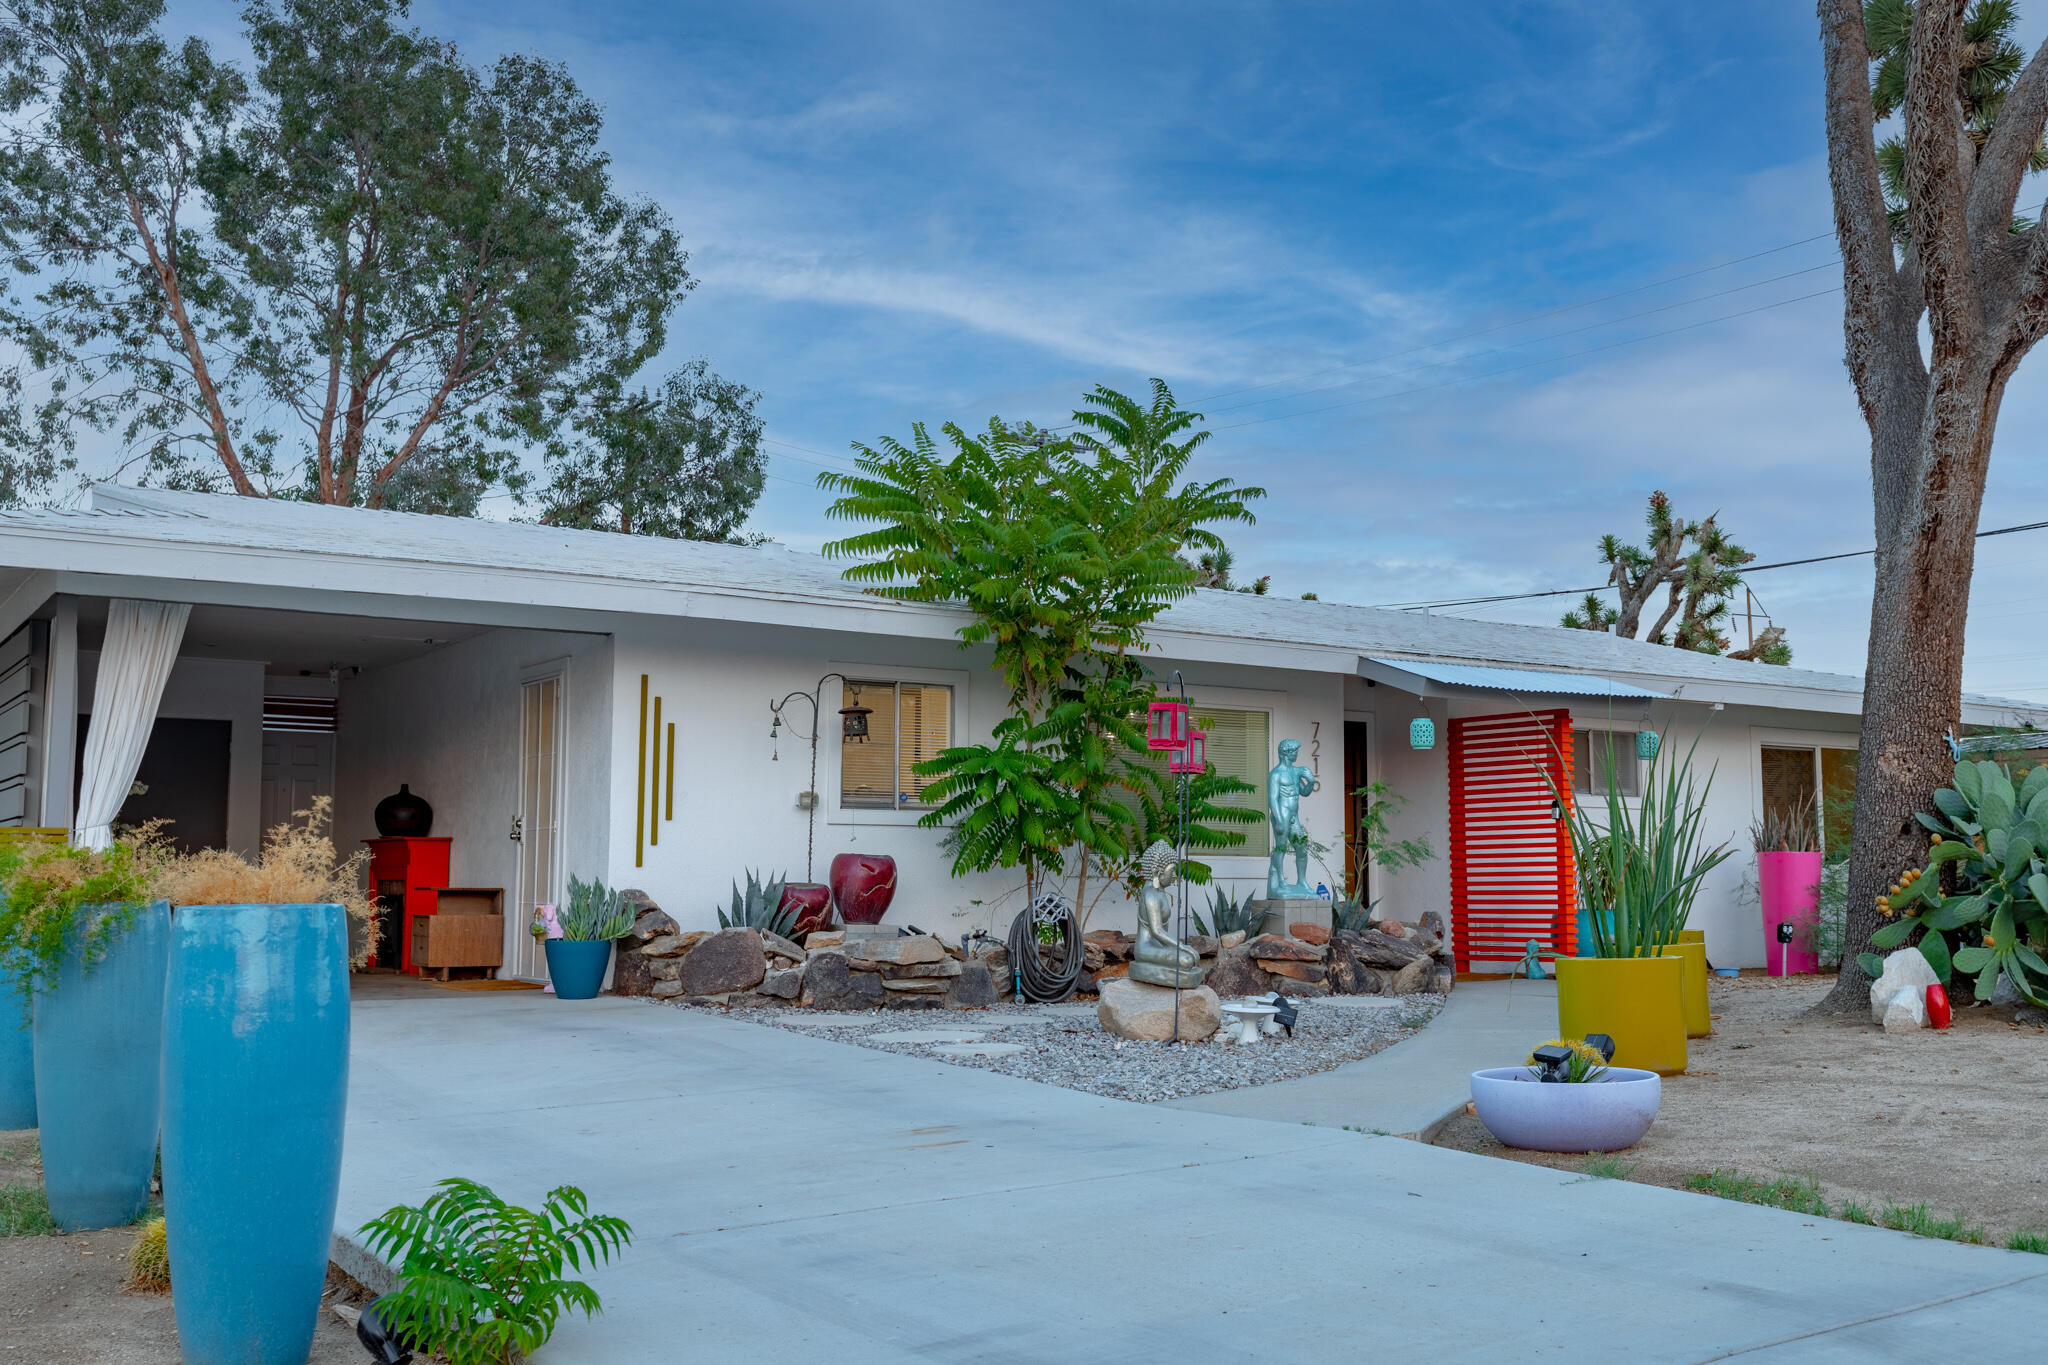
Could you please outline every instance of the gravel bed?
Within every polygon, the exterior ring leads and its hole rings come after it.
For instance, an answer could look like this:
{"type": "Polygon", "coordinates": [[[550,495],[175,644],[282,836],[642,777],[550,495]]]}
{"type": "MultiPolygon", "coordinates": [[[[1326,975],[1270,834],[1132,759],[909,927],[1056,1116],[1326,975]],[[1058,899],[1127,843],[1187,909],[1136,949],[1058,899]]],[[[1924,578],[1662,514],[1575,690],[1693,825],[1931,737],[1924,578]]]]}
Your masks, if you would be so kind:
{"type": "Polygon", "coordinates": [[[980,1069],[1123,1100],[1152,1102],[1276,1082],[1326,1071],[1373,1054],[1421,1029],[1444,1006],[1444,996],[1417,994],[1385,1008],[1341,1005],[1322,1000],[1301,1001],[1292,1039],[1283,1034],[1246,1047],[1213,1039],[1192,1045],[1119,1040],[1100,1028],[1090,1007],[1005,1004],[974,1011],[889,1010],[878,1014],[823,1015],[795,1010],[728,1012],[727,1017],[837,1042],[980,1069]],[[947,1055],[934,1049],[943,1043],[877,1041],[877,1034],[955,1031],[993,1043],[1019,1044],[1024,1050],[999,1056],[947,1055]]]}

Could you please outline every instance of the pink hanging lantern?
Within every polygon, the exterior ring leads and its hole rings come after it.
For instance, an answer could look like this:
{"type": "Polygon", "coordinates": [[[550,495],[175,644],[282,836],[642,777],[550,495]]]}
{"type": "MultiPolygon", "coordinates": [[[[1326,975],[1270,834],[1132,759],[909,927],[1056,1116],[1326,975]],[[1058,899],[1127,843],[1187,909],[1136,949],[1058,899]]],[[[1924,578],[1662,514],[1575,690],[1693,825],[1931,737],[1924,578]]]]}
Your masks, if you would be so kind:
{"type": "Polygon", "coordinates": [[[1187,744],[1189,707],[1184,703],[1172,701],[1154,701],[1149,707],[1147,746],[1152,751],[1179,751],[1187,744]]]}
{"type": "Polygon", "coordinates": [[[1194,730],[1188,733],[1186,747],[1176,753],[1169,763],[1170,772],[1177,775],[1201,775],[1206,769],[1206,732],[1194,730]]]}

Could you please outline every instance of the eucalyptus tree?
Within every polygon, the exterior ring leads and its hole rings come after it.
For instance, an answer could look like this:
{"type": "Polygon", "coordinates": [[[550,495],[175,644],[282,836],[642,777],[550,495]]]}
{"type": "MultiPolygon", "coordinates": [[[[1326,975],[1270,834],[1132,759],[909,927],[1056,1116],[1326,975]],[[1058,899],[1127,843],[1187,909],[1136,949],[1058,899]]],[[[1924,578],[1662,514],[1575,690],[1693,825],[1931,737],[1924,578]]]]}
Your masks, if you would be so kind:
{"type": "Polygon", "coordinates": [[[1917,866],[1924,838],[1913,818],[1951,774],[1943,733],[1960,720],[1962,665],[1976,532],[1999,407],[2014,371],[2048,328],[2048,232],[2019,210],[2025,178],[2042,163],[2044,125],[2048,125],[2048,42],[2028,60],[1986,61],[1985,40],[2008,41],[2004,0],[1927,0],[1905,7],[1892,0],[1820,0],[1830,184],[1843,265],[1846,363],[1871,439],[1875,562],[1843,967],[1830,1007],[1861,1008],[1867,981],[1855,958],[1880,922],[1876,902],[1902,867],[1917,866]],[[1876,125],[1888,113],[1900,120],[1891,205],[1876,125]]]}
{"type": "MultiPolygon", "coordinates": [[[[242,12],[254,66],[244,75],[196,40],[164,37],[162,0],[0,0],[0,232],[17,280],[0,320],[22,359],[4,378],[0,494],[34,495],[76,465],[79,439],[117,442],[129,466],[170,485],[283,493],[327,502],[471,513],[490,489],[526,495],[536,478],[529,454],[551,468],[550,509],[620,501],[575,484],[585,475],[608,487],[634,459],[596,460],[587,443],[608,436],[645,445],[649,424],[628,383],[666,342],[668,317],[693,284],[676,230],[658,205],[621,194],[600,144],[602,115],[560,64],[513,54],[479,70],[450,45],[407,26],[405,0],[253,0],[242,12]]],[[[690,511],[631,513],[641,526],[692,524],[690,511]]],[[[632,492],[627,501],[659,497],[659,484],[632,492]]]]}

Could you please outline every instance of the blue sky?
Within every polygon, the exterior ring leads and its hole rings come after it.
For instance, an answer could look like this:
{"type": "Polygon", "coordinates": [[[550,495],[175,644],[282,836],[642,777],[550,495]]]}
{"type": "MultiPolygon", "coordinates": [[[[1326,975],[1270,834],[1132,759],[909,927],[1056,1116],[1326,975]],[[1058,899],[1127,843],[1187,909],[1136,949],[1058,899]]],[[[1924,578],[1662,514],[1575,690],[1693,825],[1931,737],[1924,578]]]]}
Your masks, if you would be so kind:
{"type": "MultiPolygon", "coordinates": [[[[1349,5],[586,4],[445,0],[415,13],[478,60],[516,49],[560,58],[604,106],[621,184],[664,203],[686,236],[701,284],[673,323],[673,360],[699,356],[760,391],[774,460],[754,528],[799,546],[831,536],[817,469],[848,464],[847,443],[950,419],[1061,421],[1094,382],[1136,391],[1158,374],[1217,429],[1205,469],[1269,488],[1257,525],[1232,538],[1243,576],[1271,573],[1275,590],[1371,604],[1596,583],[1593,543],[1603,531],[1637,532],[1647,493],[1663,487],[1689,515],[1711,512],[1766,562],[1870,544],[1867,443],[1844,374],[1819,109],[1819,49],[1811,6],[1492,3],[1453,9],[1349,5]]],[[[1971,688],[2048,698],[2048,644],[2038,645],[2048,532],[1984,541],[1966,670],[1971,688]]],[[[1761,574],[1754,585],[1807,666],[1860,672],[1868,610],[1868,563],[1761,574]]],[[[2045,410],[2037,358],[2008,394],[1985,525],[2048,519],[2048,478],[2034,452],[2045,410]]],[[[180,5],[177,17],[234,44],[232,6],[180,5]]],[[[1562,602],[1486,608],[1491,619],[1554,622],[1562,602]]],[[[2048,0],[2033,0],[2021,37],[2038,42],[2048,0]]]]}

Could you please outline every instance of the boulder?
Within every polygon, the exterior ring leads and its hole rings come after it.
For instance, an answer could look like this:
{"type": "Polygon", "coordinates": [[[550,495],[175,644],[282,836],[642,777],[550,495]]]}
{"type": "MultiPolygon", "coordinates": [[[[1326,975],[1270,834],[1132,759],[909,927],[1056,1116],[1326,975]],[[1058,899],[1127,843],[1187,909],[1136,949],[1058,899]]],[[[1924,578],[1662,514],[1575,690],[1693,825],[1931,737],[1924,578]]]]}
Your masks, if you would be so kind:
{"type": "Polygon", "coordinates": [[[851,960],[861,960],[875,964],[908,965],[938,962],[948,958],[943,945],[937,938],[925,935],[861,939],[849,945],[851,960]]]}
{"type": "Polygon", "coordinates": [[[1193,934],[1182,940],[1202,957],[1213,957],[1220,949],[1219,940],[1214,936],[1202,934],[1193,934]]]}
{"type": "Polygon", "coordinates": [[[1321,997],[1331,994],[1329,987],[1322,982],[1302,980],[1283,976],[1275,976],[1273,980],[1273,989],[1286,996],[1297,998],[1321,997]]]}
{"type": "Polygon", "coordinates": [[[1282,935],[1263,934],[1244,945],[1246,952],[1255,959],[1321,962],[1327,957],[1327,948],[1302,942],[1282,935]]]}
{"type": "Polygon", "coordinates": [[[804,938],[804,947],[810,951],[816,951],[820,949],[845,945],[846,934],[843,929],[813,931],[804,938]]]}
{"type": "Polygon", "coordinates": [[[1447,936],[1446,922],[1442,914],[1436,911],[1432,910],[1423,912],[1418,918],[1419,925],[1440,939],[1447,936]]]}
{"type": "Polygon", "coordinates": [[[1264,994],[1272,989],[1271,978],[1242,947],[1223,949],[1206,971],[1204,982],[1221,997],[1237,997],[1264,994]]]}
{"type": "Polygon", "coordinates": [[[1349,955],[1340,958],[1334,951],[1323,980],[1333,994],[1362,995],[1383,995],[1389,993],[1394,973],[1387,970],[1366,965],[1349,955]]]}
{"type": "Polygon", "coordinates": [[[1397,920],[1380,920],[1372,922],[1370,926],[1373,930],[1384,934],[1388,937],[1398,939],[1406,938],[1410,931],[1406,924],[1397,920]]]}
{"type": "Polygon", "coordinates": [[[1939,983],[1935,972],[1916,945],[1893,951],[1885,957],[1882,973],[1870,986],[1869,998],[1873,1021],[1886,1025],[1887,1013],[1894,999],[1901,994],[1910,994],[1918,999],[1920,1026],[1925,1024],[1925,991],[1927,986],[1939,983]]]}
{"type": "Polygon", "coordinates": [[[993,977],[1006,978],[1009,974],[1009,953],[1006,945],[998,942],[984,944],[976,950],[975,957],[986,966],[993,977]]]}
{"type": "Polygon", "coordinates": [[[1083,965],[1086,970],[1092,972],[1101,970],[1108,963],[1109,959],[1104,948],[1099,943],[1083,940],[1083,965]]]}
{"type": "Polygon", "coordinates": [[[1332,936],[1332,954],[1338,952],[1341,941],[1343,950],[1365,965],[1393,970],[1398,970],[1415,961],[1426,959],[1429,955],[1401,939],[1391,937],[1381,931],[1369,929],[1361,932],[1341,930],[1332,936]]]}
{"type": "Polygon", "coordinates": [[[762,930],[760,933],[765,953],[797,963],[803,962],[807,955],[806,949],[787,939],[770,931],[762,930]]]}
{"type": "Polygon", "coordinates": [[[1299,922],[1289,925],[1288,930],[1291,937],[1309,945],[1324,946],[1330,942],[1332,931],[1329,926],[1306,922],[1299,922]]]}
{"type": "Polygon", "coordinates": [[[841,952],[819,951],[811,954],[803,969],[803,985],[800,1000],[804,1007],[830,1011],[864,1010],[880,1007],[885,996],[881,981],[871,973],[855,973],[849,970],[848,960],[841,952]]]}
{"type": "Polygon", "coordinates": [[[1260,968],[1272,974],[1277,982],[1283,977],[1299,981],[1321,982],[1326,979],[1326,968],[1324,964],[1287,961],[1259,960],[1260,968]]]}
{"type": "Polygon", "coordinates": [[[1434,965],[1431,983],[1428,988],[1433,993],[1447,995],[1451,993],[1455,985],[1456,976],[1455,969],[1451,964],[1439,961],[1434,965]]]}
{"type": "Polygon", "coordinates": [[[796,967],[769,972],[760,985],[755,988],[756,993],[784,1000],[795,1000],[800,996],[805,973],[796,967]]]}
{"type": "Polygon", "coordinates": [[[944,1008],[944,997],[940,994],[895,992],[887,995],[883,1003],[884,1007],[893,1010],[936,1010],[944,1008]]]}
{"type": "Polygon", "coordinates": [[[682,995],[682,987],[678,981],[656,981],[648,992],[651,997],[659,999],[675,998],[682,995]]]}
{"type": "Polygon", "coordinates": [[[1179,1040],[1192,1042],[1207,1039],[1221,1023],[1220,999],[1215,991],[1206,986],[1182,991],[1126,980],[1104,981],[1097,1013],[1103,1029],[1117,1037],[1137,1041],[1164,1041],[1174,1038],[1177,1012],[1179,1040]]]}
{"type": "Polygon", "coordinates": [[[1248,936],[1244,930],[1237,930],[1221,935],[1218,940],[1218,952],[1242,945],[1248,936]]]}
{"type": "Polygon", "coordinates": [[[751,989],[765,978],[765,968],[761,937],[755,929],[733,928],[711,934],[691,950],[683,960],[679,978],[686,994],[707,996],[751,989]]]}
{"type": "Polygon", "coordinates": [[[950,1009],[973,1009],[986,1008],[995,1004],[997,999],[995,982],[986,966],[978,962],[964,965],[963,970],[948,982],[945,1006],[950,1009]]]}
{"type": "Polygon", "coordinates": [[[1088,931],[1084,936],[1084,941],[1100,950],[1103,961],[1127,961],[1135,945],[1135,936],[1121,931],[1105,929],[1088,931]]]}
{"type": "Polygon", "coordinates": [[[1406,995],[1418,993],[1430,988],[1433,983],[1436,964],[1428,957],[1417,959],[1398,971],[1391,982],[1388,993],[1396,995],[1406,995]]]}
{"type": "Polygon", "coordinates": [[[903,966],[890,966],[883,969],[884,980],[934,978],[949,978],[959,975],[964,969],[962,963],[949,956],[936,963],[920,963],[903,966]]]}
{"type": "Polygon", "coordinates": [[[644,891],[633,889],[622,889],[620,893],[622,900],[639,907],[634,925],[625,937],[632,943],[638,944],[657,937],[680,933],[679,925],[656,905],[644,891]]]}
{"type": "Polygon", "coordinates": [[[929,978],[883,980],[882,984],[885,991],[895,993],[918,994],[944,994],[948,988],[948,983],[945,979],[929,978]]]}
{"type": "Polygon", "coordinates": [[[1912,1032],[1927,1027],[1927,1013],[1923,988],[1920,992],[1903,988],[1893,995],[1880,1020],[1883,1030],[1888,1033],[1912,1032]]]}

